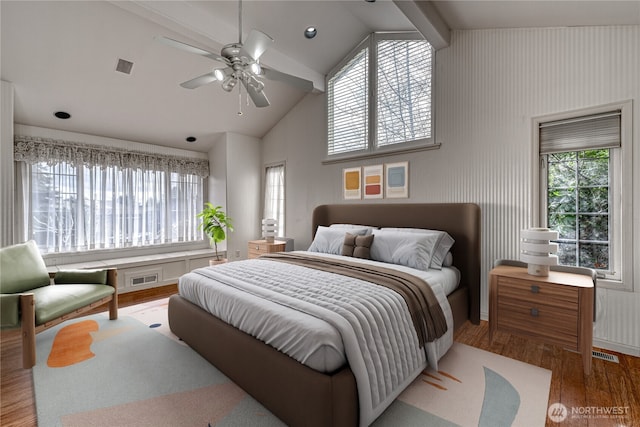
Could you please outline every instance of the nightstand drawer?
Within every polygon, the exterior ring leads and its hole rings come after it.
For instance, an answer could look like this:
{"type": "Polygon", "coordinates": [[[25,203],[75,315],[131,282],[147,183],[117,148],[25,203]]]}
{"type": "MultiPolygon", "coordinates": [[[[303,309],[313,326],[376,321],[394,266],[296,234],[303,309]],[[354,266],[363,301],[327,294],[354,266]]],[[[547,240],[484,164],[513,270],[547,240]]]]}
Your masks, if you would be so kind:
{"type": "Polygon", "coordinates": [[[264,240],[257,240],[253,241],[248,241],[248,258],[256,258],[264,254],[276,252],[281,252],[285,250],[286,242],[280,241],[268,242],[264,240]]]}
{"type": "Polygon", "coordinates": [[[499,311],[497,323],[498,329],[534,337],[539,337],[546,341],[571,349],[576,350],[579,326],[577,312],[573,310],[562,309],[548,305],[524,304],[518,300],[504,299],[499,305],[499,311]]]}
{"type": "Polygon", "coordinates": [[[579,302],[579,292],[577,288],[566,286],[559,286],[552,284],[529,281],[510,277],[500,276],[498,279],[498,303],[504,298],[509,298],[527,302],[534,304],[541,304],[573,310],[577,310],[579,302]]]}

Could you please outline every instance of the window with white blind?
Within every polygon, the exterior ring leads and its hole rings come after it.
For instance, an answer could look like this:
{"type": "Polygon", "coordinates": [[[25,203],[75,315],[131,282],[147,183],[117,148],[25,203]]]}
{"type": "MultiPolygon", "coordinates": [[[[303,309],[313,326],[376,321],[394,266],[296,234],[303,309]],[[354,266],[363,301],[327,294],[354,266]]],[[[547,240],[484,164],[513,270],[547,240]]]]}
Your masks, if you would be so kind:
{"type": "Polygon", "coordinates": [[[538,150],[540,158],[540,200],[542,225],[558,231],[559,263],[563,265],[586,267],[596,269],[600,279],[619,284],[630,279],[629,273],[632,261],[626,250],[631,248],[631,222],[631,206],[626,199],[632,197],[631,190],[630,164],[623,156],[630,156],[630,131],[628,127],[630,104],[622,104],[578,112],[571,115],[555,119],[546,118],[536,122],[537,130],[538,150]]]}
{"type": "Polygon", "coordinates": [[[267,166],[265,170],[264,208],[264,218],[275,219],[279,222],[276,235],[280,237],[284,237],[285,227],[285,164],[279,164],[267,166]]]}
{"type": "Polygon", "coordinates": [[[365,156],[375,153],[410,149],[433,144],[432,90],[434,53],[430,44],[416,33],[374,33],[365,40],[329,74],[327,82],[328,138],[327,154],[329,158],[365,156]]]}

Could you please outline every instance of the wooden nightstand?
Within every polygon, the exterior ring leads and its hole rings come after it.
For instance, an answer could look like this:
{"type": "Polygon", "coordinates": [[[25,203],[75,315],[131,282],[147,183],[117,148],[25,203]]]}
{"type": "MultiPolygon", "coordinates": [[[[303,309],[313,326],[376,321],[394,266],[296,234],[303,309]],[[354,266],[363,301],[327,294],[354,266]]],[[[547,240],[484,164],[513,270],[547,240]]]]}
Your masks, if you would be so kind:
{"type": "Polygon", "coordinates": [[[490,342],[497,331],[503,331],[523,336],[582,353],[583,365],[585,374],[589,374],[591,370],[594,292],[592,279],[586,276],[569,273],[551,271],[547,277],[529,275],[526,268],[509,266],[499,266],[490,271],[489,308],[490,342]]]}
{"type": "Polygon", "coordinates": [[[281,252],[285,250],[286,241],[281,241],[275,240],[274,242],[270,243],[265,240],[256,240],[248,242],[248,258],[256,258],[265,253],[281,252]]]}

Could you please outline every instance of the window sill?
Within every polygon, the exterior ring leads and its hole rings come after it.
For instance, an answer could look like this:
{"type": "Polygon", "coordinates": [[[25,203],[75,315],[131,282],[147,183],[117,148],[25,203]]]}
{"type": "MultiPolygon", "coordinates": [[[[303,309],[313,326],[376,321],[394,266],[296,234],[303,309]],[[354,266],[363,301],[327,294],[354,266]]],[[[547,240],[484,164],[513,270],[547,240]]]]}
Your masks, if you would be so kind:
{"type": "Polygon", "coordinates": [[[136,259],[148,257],[161,256],[200,250],[210,250],[208,241],[203,240],[196,242],[189,242],[137,247],[113,249],[105,249],[91,250],[82,252],[54,253],[44,254],[43,258],[47,266],[68,265],[80,264],[87,265],[110,263],[115,260],[120,261],[130,259],[136,259]]]}
{"type": "Polygon", "coordinates": [[[72,269],[92,269],[115,268],[127,268],[153,264],[169,262],[176,260],[195,258],[214,257],[213,249],[199,249],[197,250],[190,250],[148,255],[120,258],[115,258],[98,261],[91,261],[69,264],[61,264],[51,265],[47,267],[49,272],[54,272],[72,269]]]}
{"type": "Polygon", "coordinates": [[[325,165],[357,160],[374,158],[385,157],[392,155],[412,153],[422,151],[436,150],[441,148],[442,143],[434,143],[425,145],[405,147],[406,148],[382,149],[372,152],[368,151],[364,152],[360,152],[353,154],[346,153],[325,158],[321,163],[325,165]]]}
{"type": "Polygon", "coordinates": [[[603,289],[607,289],[611,290],[620,291],[633,292],[634,290],[632,286],[628,283],[618,280],[607,279],[597,278],[597,287],[603,289]]]}

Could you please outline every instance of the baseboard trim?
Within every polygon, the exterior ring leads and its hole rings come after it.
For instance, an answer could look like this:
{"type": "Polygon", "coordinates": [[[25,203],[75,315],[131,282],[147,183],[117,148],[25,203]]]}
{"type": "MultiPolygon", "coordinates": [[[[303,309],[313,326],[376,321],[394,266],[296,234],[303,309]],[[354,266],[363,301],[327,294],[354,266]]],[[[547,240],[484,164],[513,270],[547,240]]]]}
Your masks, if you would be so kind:
{"type": "Polygon", "coordinates": [[[637,357],[640,357],[640,348],[618,343],[616,343],[600,339],[593,339],[593,347],[604,349],[621,353],[637,357]]]}

